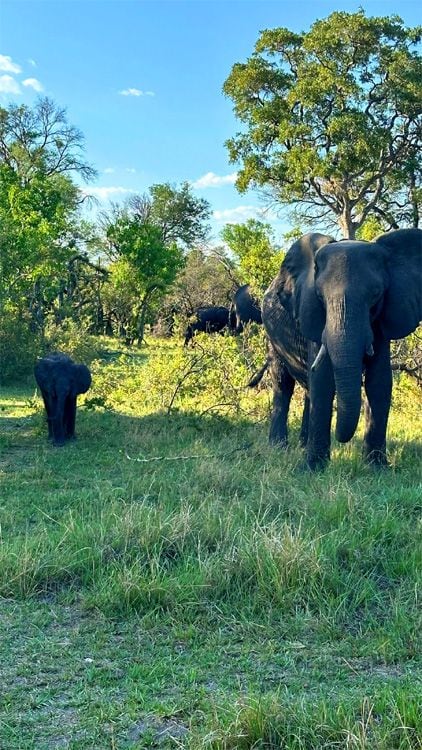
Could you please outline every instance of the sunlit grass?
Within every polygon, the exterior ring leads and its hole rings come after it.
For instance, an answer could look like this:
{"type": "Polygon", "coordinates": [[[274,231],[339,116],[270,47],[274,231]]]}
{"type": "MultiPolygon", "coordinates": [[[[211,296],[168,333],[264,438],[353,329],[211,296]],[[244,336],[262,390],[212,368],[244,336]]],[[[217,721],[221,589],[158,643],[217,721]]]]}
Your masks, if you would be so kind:
{"type": "Polygon", "coordinates": [[[48,445],[42,408],[32,384],[0,391],[0,481],[1,485],[0,602],[6,698],[0,730],[0,747],[48,748],[62,741],[75,748],[155,747],[160,726],[182,726],[175,746],[225,748],[420,748],[420,631],[421,515],[420,395],[409,379],[396,386],[389,430],[389,470],[380,473],[365,466],[360,458],[362,428],[349,446],[334,445],[331,465],[323,474],[303,474],[298,435],[302,396],[298,392],[291,409],[291,448],[285,453],[267,445],[270,393],[244,389],[250,371],[244,361],[257,364],[263,351],[237,338],[204,338],[193,351],[182,351],[179,342],[153,341],[139,355],[108,345],[107,355],[93,365],[93,388],[82,398],[77,417],[78,442],[58,449],[48,445]],[[56,658],[55,676],[36,697],[27,686],[56,658]],[[58,705],[57,712],[46,722],[46,705],[58,705]]]}

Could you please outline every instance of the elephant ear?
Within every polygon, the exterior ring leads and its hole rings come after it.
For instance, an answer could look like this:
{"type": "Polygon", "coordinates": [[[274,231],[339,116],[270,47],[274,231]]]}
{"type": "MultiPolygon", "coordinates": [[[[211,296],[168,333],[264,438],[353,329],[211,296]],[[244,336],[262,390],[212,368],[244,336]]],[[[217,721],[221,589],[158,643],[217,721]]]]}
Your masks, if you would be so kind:
{"type": "Polygon", "coordinates": [[[301,332],[305,338],[320,343],[322,334],[325,324],[325,310],[315,292],[314,274],[316,253],[322,246],[335,241],[332,237],[317,233],[312,233],[303,236],[291,246],[281,267],[279,275],[277,293],[281,303],[298,322],[301,332]]]}
{"type": "Polygon", "coordinates": [[[422,319],[422,233],[421,229],[402,229],[385,234],[376,239],[376,243],[388,250],[389,286],[386,292],[383,308],[380,317],[380,322],[384,335],[390,339],[398,339],[403,338],[414,331],[422,319]]]}
{"type": "Polygon", "coordinates": [[[91,375],[89,370],[87,366],[82,364],[83,365],[74,365],[75,370],[74,371],[75,375],[76,389],[77,394],[81,394],[87,392],[91,384],[91,375]]]}

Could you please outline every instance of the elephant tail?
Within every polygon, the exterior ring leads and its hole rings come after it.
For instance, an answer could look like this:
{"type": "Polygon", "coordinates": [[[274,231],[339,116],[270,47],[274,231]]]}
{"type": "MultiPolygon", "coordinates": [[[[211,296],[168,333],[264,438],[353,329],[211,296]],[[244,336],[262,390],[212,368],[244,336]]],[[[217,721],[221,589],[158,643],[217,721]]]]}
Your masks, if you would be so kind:
{"type": "Polygon", "coordinates": [[[270,362],[270,358],[267,358],[262,368],[256,373],[253,376],[248,382],[246,387],[253,388],[257,386],[261,381],[265,373],[269,366],[270,362]]]}

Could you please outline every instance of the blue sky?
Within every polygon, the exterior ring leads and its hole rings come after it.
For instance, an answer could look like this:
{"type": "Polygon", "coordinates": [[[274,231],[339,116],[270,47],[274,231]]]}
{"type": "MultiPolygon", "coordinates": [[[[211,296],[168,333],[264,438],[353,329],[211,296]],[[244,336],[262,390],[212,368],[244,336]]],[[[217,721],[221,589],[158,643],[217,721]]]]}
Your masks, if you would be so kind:
{"type": "MultiPolygon", "coordinates": [[[[40,92],[67,109],[69,121],[85,134],[87,159],[99,170],[98,180],[89,189],[103,200],[122,200],[131,191],[144,193],[153,183],[191,181],[197,195],[210,201],[213,211],[212,227],[215,241],[225,221],[243,221],[257,214],[262,205],[253,190],[240,196],[233,184],[236,166],[229,164],[224,142],[239,129],[229,102],[221,93],[222,85],[235,62],[243,61],[250,55],[260,30],[283,25],[296,31],[306,30],[318,18],[323,18],[335,10],[356,11],[361,5],[369,15],[399,14],[408,25],[414,26],[422,20],[417,0],[392,0],[295,2],[256,0],[129,1],[125,0],[3,0],[0,4],[0,105],[13,101],[31,104],[40,92]]],[[[289,225],[288,221],[270,216],[278,238],[289,225]]]]}

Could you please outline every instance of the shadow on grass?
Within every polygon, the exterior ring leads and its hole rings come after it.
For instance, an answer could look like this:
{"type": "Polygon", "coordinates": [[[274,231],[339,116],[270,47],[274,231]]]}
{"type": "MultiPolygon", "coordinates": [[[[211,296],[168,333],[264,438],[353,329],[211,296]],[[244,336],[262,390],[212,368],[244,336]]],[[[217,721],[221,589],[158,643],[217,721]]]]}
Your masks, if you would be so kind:
{"type": "MultiPolygon", "coordinates": [[[[113,410],[78,408],[76,424],[77,440],[71,441],[61,448],[56,447],[48,441],[45,413],[38,407],[34,413],[34,400],[25,396],[29,391],[14,388],[12,392],[14,400],[12,405],[0,401],[0,450],[13,451],[17,455],[22,452],[39,451],[57,461],[58,466],[64,461],[71,460],[75,465],[79,454],[85,460],[89,454],[93,454],[93,466],[101,462],[101,453],[107,455],[112,451],[120,450],[133,458],[170,459],[192,451],[206,458],[211,454],[213,458],[227,459],[238,451],[255,455],[262,454],[271,462],[279,462],[284,465],[291,458],[298,473],[303,470],[305,454],[298,446],[299,421],[295,420],[290,428],[290,444],[287,450],[268,446],[268,423],[262,422],[256,423],[245,416],[235,415],[231,417],[209,412],[203,415],[193,412],[161,412],[140,416],[126,415],[113,410]],[[10,414],[13,409],[18,415],[10,414]]],[[[361,458],[363,442],[361,438],[356,437],[345,447],[332,440],[332,459],[328,467],[349,477],[365,473],[368,469],[361,458]]],[[[393,439],[388,441],[388,451],[391,469],[396,472],[422,463],[422,446],[419,440],[403,441],[393,439]]]]}

